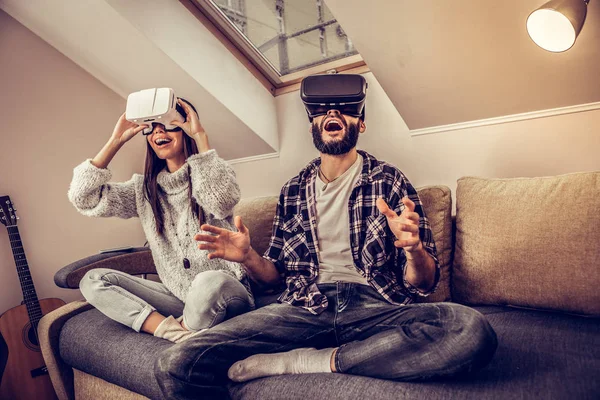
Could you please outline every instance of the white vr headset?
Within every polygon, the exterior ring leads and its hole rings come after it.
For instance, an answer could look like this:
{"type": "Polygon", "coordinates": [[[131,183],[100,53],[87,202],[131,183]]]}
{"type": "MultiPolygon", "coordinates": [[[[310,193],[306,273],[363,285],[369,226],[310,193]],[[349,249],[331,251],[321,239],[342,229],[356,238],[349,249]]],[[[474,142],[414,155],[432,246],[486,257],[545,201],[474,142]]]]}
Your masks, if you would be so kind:
{"type": "Polygon", "coordinates": [[[173,130],[180,129],[176,126],[169,123],[172,121],[177,120],[184,123],[186,114],[184,110],[178,103],[172,88],[154,88],[143,90],[129,94],[126,107],[126,120],[139,125],[146,124],[150,127],[143,130],[143,134],[147,135],[151,133],[153,129],[152,123],[160,123],[164,125],[166,130],[173,130]]]}

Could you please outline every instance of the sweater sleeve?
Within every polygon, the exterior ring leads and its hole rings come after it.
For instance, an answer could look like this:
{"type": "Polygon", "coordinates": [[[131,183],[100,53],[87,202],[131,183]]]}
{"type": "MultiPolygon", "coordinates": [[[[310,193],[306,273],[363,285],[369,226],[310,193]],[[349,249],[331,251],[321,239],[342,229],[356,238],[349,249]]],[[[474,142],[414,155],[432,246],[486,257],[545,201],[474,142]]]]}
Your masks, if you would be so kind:
{"type": "Polygon", "coordinates": [[[192,188],[192,195],[196,201],[204,211],[211,214],[218,219],[225,219],[233,214],[233,209],[240,199],[240,189],[237,183],[235,172],[226,161],[217,156],[216,150],[212,149],[207,152],[193,155],[187,159],[190,169],[192,188]]]}
{"type": "Polygon", "coordinates": [[[108,169],[102,169],[95,166],[88,159],[74,169],[73,177],[68,192],[68,197],[71,202],[80,213],[87,216],[98,217],[117,217],[126,219],[138,216],[136,205],[136,194],[135,190],[136,180],[136,176],[132,177],[129,181],[121,183],[108,183],[112,175],[108,169]]]}

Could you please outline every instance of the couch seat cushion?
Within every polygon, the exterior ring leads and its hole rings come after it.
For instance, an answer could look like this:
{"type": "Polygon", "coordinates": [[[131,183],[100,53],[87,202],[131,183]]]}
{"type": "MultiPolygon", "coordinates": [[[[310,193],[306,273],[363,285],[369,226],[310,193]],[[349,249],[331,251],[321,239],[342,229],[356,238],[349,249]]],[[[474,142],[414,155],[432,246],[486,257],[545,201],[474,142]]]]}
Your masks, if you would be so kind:
{"type": "Polygon", "coordinates": [[[324,399],[355,400],[374,399],[387,400],[410,399],[446,400],[451,399],[504,399],[508,400],[537,399],[596,399],[600,390],[600,320],[546,312],[534,311],[505,307],[473,307],[485,314],[498,335],[499,347],[491,363],[483,369],[467,378],[425,382],[397,382],[340,374],[326,374],[292,375],[259,379],[242,385],[231,385],[230,390],[233,399],[289,400],[324,399]]]}
{"type": "MultiPolygon", "coordinates": [[[[600,320],[553,313],[498,307],[481,308],[498,334],[499,348],[490,365],[467,379],[419,383],[396,382],[339,374],[316,374],[265,378],[240,385],[232,385],[229,390],[234,399],[305,399],[309,398],[346,399],[390,399],[413,398],[442,399],[521,399],[528,398],[561,399],[593,399],[600,391],[598,372],[600,368],[600,320]]],[[[94,309],[71,318],[62,328],[60,340],[60,354],[65,362],[75,368],[151,398],[160,398],[160,391],[153,373],[155,361],[161,351],[173,344],[146,334],[139,334],[109,319],[94,309]]]]}
{"type": "Polygon", "coordinates": [[[171,342],[146,334],[138,333],[127,327],[106,317],[95,308],[75,316],[66,322],[60,334],[59,348],[61,358],[69,365],[77,369],[151,398],[160,398],[161,392],[154,375],[153,369],[156,358],[161,351],[173,345],[171,342]]]}

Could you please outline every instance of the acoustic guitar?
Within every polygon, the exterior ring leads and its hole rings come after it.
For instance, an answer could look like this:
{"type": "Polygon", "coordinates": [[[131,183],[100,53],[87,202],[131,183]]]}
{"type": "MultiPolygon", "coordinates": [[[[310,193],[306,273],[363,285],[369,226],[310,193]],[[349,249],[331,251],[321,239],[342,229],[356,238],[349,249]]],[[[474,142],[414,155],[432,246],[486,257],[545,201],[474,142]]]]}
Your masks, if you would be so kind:
{"type": "Polygon", "coordinates": [[[37,332],[38,324],[42,316],[64,305],[64,301],[55,298],[38,300],[36,292],[24,251],[17,224],[18,217],[9,196],[0,196],[0,222],[7,227],[9,238],[24,299],[24,304],[10,309],[0,316],[0,332],[8,348],[8,359],[0,383],[0,399],[26,399],[41,400],[57,398],[53,388],[40,350],[37,332]]]}

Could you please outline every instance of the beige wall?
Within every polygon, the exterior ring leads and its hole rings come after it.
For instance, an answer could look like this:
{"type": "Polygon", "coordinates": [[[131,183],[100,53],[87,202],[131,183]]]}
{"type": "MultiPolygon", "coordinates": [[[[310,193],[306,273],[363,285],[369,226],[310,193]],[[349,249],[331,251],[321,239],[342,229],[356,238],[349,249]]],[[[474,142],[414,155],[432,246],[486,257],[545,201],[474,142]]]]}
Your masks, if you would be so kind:
{"type": "Polygon", "coordinates": [[[410,128],[416,129],[588,103],[600,102],[600,75],[597,67],[600,63],[600,1],[589,1],[585,23],[574,46],[566,52],[552,53],[539,48],[527,34],[526,21],[531,12],[545,4],[545,0],[504,0],[500,1],[450,0],[426,1],[404,0],[382,1],[346,0],[327,0],[328,5],[353,42],[356,48],[377,77],[410,128]]]}
{"type": "MultiPolygon", "coordinates": [[[[454,194],[457,179],[462,176],[471,175],[491,177],[539,176],[560,174],[578,171],[600,170],[600,110],[484,127],[412,137],[402,119],[371,73],[365,75],[369,83],[366,117],[367,130],[359,140],[358,147],[366,150],[380,159],[393,163],[401,169],[416,186],[440,184],[449,186],[454,194]]],[[[317,154],[308,131],[309,124],[297,91],[277,98],[280,133],[280,158],[271,159],[235,165],[243,196],[248,197],[278,194],[281,186],[317,154]]]]}
{"type": "MultiPolygon", "coordinates": [[[[95,219],[84,217],[77,213],[69,202],[66,195],[74,166],[86,158],[93,157],[108,138],[117,119],[125,106],[124,100],[5,13],[0,10],[0,116],[2,114],[0,136],[0,195],[9,195],[15,204],[22,219],[17,223],[39,298],[58,297],[67,301],[80,297],[79,291],[59,289],[53,282],[54,273],[63,266],[105,248],[127,245],[143,245],[145,239],[137,220],[95,219]]],[[[0,224],[0,313],[21,303],[22,295],[6,230],[0,224]]],[[[144,152],[143,138],[136,138],[117,155],[111,166],[115,179],[123,180],[129,178],[133,172],[141,172],[144,152]]]]}

